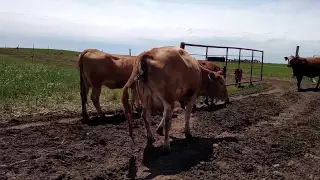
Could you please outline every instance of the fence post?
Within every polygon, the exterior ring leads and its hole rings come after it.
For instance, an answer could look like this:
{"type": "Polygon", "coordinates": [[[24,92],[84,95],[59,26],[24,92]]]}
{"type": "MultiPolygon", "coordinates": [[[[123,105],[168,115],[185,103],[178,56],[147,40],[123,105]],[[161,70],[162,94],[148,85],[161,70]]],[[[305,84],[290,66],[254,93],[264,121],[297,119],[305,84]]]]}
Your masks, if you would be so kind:
{"type": "Polygon", "coordinates": [[[252,53],[251,66],[250,79],[250,86],[254,85],[252,83],[252,76],[253,66],[253,62],[254,52],[252,49],[252,53]]]}
{"type": "Polygon", "coordinates": [[[228,58],[228,49],[230,48],[226,48],[226,52],[225,65],[226,69],[225,67],[225,72],[224,72],[226,76],[225,78],[226,84],[227,82],[227,72],[228,58]]]}
{"type": "Polygon", "coordinates": [[[296,47],[296,51],[295,55],[296,57],[299,56],[299,46],[296,47]]]}
{"type": "Polygon", "coordinates": [[[129,56],[131,56],[131,49],[129,49],[129,56]]]}
{"type": "Polygon", "coordinates": [[[261,71],[261,80],[262,82],[263,73],[263,69],[264,55],[264,51],[262,51],[262,58],[261,71]]]}
{"type": "Polygon", "coordinates": [[[206,47],[206,53],[205,58],[206,56],[205,60],[208,60],[208,47],[206,47]]]}
{"type": "Polygon", "coordinates": [[[240,63],[241,53],[241,49],[239,49],[239,53],[238,66],[238,70],[240,67],[240,63]]]}
{"type": "Polygon", "coordinates": [[[33,45],[32,58],[32,62],[34,59],[34,43],[33,45]]]}
{"type": "Polygon", "coordinates": [[[180,43],[180,48],[185,49],[185,43],[183,42],[180,43]]]}

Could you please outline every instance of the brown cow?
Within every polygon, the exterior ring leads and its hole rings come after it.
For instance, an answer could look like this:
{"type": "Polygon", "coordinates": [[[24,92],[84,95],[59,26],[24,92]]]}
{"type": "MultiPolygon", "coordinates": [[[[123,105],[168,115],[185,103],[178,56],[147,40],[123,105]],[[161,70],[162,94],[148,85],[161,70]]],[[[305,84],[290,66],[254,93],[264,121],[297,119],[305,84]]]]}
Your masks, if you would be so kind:
{"type": "MultiPolygon", "coordinates": [[[[130,78],[124,87],[121,101],[122,101],[129,126],[129,135],[133,140],[132,123],[132,109],[128,101],[129,97],[128,92],[128,88],[135,88],[142,103],[143,110],[142,114],[147,134],[148,144],[153,143],[155,140],[150,128],[149,121],[151,117],[149,104],[151,103],[152,99],[160,99],[164,108],[162,121],[158,126],[157,132],[162,132],[163,126],[165,130],[164,134],[165,138],[164,143],[164,149],[170,151],[169,132],[171,126],[171,122],[175,101],[184,100],[188,101],[188,102],[185,112],[185,127],[184,131],[187,136],[191,134],[190,132],[189,121],[192,108],[196,101],[202,82],[202,76],[205,76],[211,81],[208,87],[214,87],[213,91],[219,95],[221,94],[226,95],[226,87],[223,78],[216,73],[210,71],[199,65],[198,61],[194,58],[185,50],[177,47],[167,46],[165,47],[153,48],[142,53],[138,57],[135,62],[133,71],[130,78]]],[[[228,101],[228,97],[224,98],[228,101]]]]}
{"type": "Polygon", "coordinates": [[[287,66],[292,68],[293,70],[293,75],[296,76],[297,81],[297,85],[298,91],[301,91],[300,85],[304,75],[305,76],[312,78],[313,78],[317,76],[319,77],[317,84],[315,88],[318,88],[320,79],[320,57],[308,57],[306,58],[297,56],[297,57],[290,55],[292,56],[286,57],[283,58],[287,61],[288,61],[288,65],[287,66]]]}
{"type": "MultiPolygon", "coordinates": [[[[216,64],[210,61],[202,60],[198,60],[199,64],[211,71],[219,72],[222,72],[222,76],[223,75],[225,79],[226,77],[226,67],[225,65],[222,71],[221,70],[221,68],[216,64]]],[[[205,95],[205,99],[204,103],[207,105],[209,105],[208,98],[209,98],[208,94],[203,94],[204,97],[205,95]]],[[[180,104],[183,109],[185,108],[184,102],[180,101],[179,102],[180,104]]],[[[211,97],[210,97],[211,101],[211,105],[215,104],[213,102],[213,98],[211,97]]],[[[206,78],[203,80],[205,81],[208,79],[206,78]]],[[[205,88],[207,87],[203,87],[201,88],[205,88]]],[[[195,109],[195,104],[194,107],[195,109]]],[[[204,92],[206,92],[205,90],[204,92]]]]}
{"type": "MultiPolygon", "coordinates": [[[[204,67],[212,71],[218,72],[218,71],[222,71],[223,73],[221,74],[225,77],[223,78],[226,78],[226,66],[224,66],[222,70],[221,69],[218,65],[210,61],[200,60],[197,61],[204,67]]],[[[210,97],[206,96],[204,103],[207,105],[209,105],[208,98],[210,97]]],[[[212,106],[214,104],[213,102],[213,98],[209,98],[212,100],[210,101],[212,106]]]]}
{"type": "MultiPolygon", "coordinates": [[[[86,49],[79,54],[78,61],[78,66],[80,73],[80,92],[82,104],[82,118],[89,118],[87,111],[86,105],[87,101],[87,95],[90,87],[92,87],[91,99],[98,113],[101,118],[103,115],[99,100],[100,95],[102,86],[103,85],[111,89],[118,89],[123,88],[130,76],[132,72],[134,60],[135,60],[137,56],[126,56],[120,55],[110,54],[100,51],[96,49],[86,49]]],[[[132,100],[137,104],[137,97],[135,92],[133,89],[133,96],[132,100]]]]}
{"type": "Polygon", "coordinates": [[[235,80],[235,86],[239,85],[237,86],[239,87],[240,86],[243,72],[241,68],[238,68],[234,70],[235,80]]]}

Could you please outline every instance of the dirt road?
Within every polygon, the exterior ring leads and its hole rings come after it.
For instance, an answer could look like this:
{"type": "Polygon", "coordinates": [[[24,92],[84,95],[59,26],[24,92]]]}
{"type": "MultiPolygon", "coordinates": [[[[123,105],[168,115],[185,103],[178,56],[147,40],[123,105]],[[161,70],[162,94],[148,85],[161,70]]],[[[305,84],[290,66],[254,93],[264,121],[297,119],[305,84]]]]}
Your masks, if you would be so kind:
{"type": "Polygon", "coordinates": [[[233,103],[222,109],[214,110],[203,109],[192,114],[191,127],[193,138],[187,140],[182,133],[183,125],[183,114],[179,113],[173,121],[171,133],[171,145],[172,151],[169,155],[162,153],[161,148],[163,138],[155,133],[156,125],[160,122],[161,116],[152,117],[152,130],[158,142],[154,143],[155,147],[145,149],[146,138],[144,126],[141,119],[135,119],[134,124],[134,130],[136,145],[132,145],[131,141],[128,135],[126,122],[122,114],[103,120],[94,119],[89,123],[82,122],[77,118],[70,118],[64,119],[54,118],[50,121],[44,121],[45,117],[37,118],[38,123],[26,124],[27,121],[8,121],[0,124],[0,179],[126,179],[130,168],[131,175],[139,179],[320,179],[320,120],[318,115],[320,111],[320,92],[307,91],[297,93],[295,83],[273,80],[268,82],[273,87],[262,94],[253,94],[249,96],[239,96],[233,98],[233,103]],[[132,153],[136,158],[136,170],[128,163],[132,153]]]}

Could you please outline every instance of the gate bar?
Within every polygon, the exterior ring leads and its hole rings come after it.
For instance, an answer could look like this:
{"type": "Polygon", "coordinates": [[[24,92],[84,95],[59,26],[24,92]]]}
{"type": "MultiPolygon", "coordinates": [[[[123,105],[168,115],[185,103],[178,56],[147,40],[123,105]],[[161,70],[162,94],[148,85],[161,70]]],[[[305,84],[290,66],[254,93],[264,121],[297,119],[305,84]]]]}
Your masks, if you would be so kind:
{"type": "Polygon", "coordinates": [[[252,51],[252,50],[254,51],[262,52],[264,51],[260,50],[245,48],[238,47],[224,46],[214,46],[204,45],[192,44],[183,42],[182,41],[180,46],[182,49],[181,45],[183,44],[183,50],[185,45],[199,47],[203,47],[218,48],[224,48],[235,49],[239,49],[252,51]]]}

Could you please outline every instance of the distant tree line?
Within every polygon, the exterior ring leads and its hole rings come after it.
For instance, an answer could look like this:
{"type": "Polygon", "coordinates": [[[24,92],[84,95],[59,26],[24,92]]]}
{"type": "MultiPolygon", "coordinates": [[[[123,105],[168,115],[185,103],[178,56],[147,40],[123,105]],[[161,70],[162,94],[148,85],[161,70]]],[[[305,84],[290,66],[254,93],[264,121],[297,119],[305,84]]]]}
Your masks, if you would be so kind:
{"type": "MultiPolygon", "coordinates": [[[[220,62],[225,62],[225,57],[207,57],[208,62],[209,61],[220,62]]],[[[240,62],[246,63],[250,63],[251,61],[252,60],[244,59],[240,59],[240,62]]],[[[228,62],[238,62],[239,60],[235,58],[233,59],[228,59],[228,62]]],[[[254,58],[253,63],[260,63],[260,61],[255,59],[254,58]]]]}

